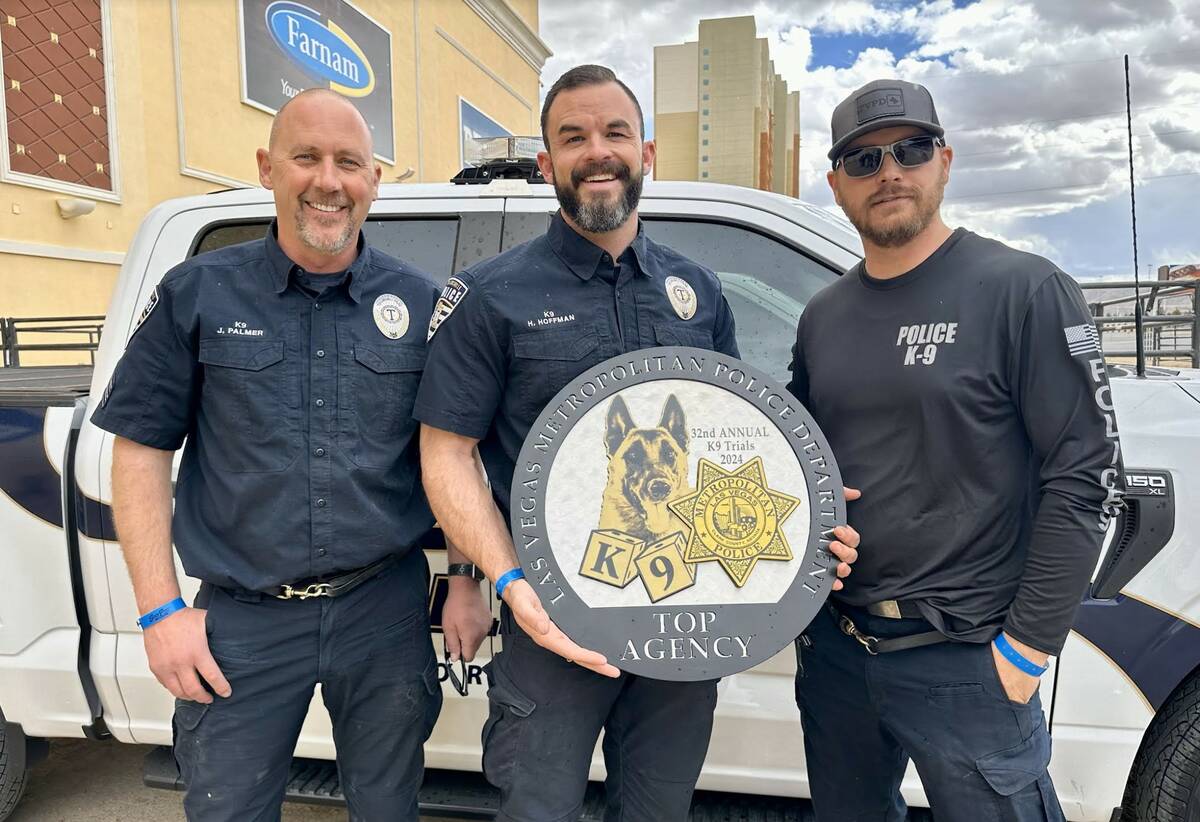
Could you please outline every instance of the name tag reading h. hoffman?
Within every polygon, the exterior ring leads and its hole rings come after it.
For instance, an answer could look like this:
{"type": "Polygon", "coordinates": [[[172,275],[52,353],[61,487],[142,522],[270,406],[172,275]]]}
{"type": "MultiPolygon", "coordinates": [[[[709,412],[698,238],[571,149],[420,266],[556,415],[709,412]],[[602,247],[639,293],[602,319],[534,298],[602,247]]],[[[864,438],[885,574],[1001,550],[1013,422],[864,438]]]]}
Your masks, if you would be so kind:
{"type": "Polygon", "coordinates": [[[699,348],[663,347],[625,354],[589,368],[558,393],[536,420],[521,450],[511,490],[511,529],[522,567],[551,617],[575,642],[603,653],[611,663],[628,672],[668,680],[701,680],[733,674],[765,661],[792,642],[819,611],[831,590],[837,560],[828,550],[834,527],[847,521],[842,481],[826,440],[806,410],[777,381],[739,360],[699,348]]]}

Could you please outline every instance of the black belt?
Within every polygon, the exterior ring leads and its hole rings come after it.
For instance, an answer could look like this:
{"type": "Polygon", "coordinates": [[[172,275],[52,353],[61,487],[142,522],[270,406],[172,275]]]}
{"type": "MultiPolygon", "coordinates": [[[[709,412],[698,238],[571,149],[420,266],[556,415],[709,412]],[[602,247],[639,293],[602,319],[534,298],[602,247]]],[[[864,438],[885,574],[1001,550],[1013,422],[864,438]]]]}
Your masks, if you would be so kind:
{"type": "MultiPolygon", "coordinates": [[[[851,618],[841,612],[831,603],[827,604],[842,632],[859,642],[869,654],[874,655],[905,650],[949,641],[948,637],[937,630],[917,633],[905,636],[881,639],[861,632],[851,618]]],[[[877,616],[889,616],[884,614],[875,614],[869,605],[865,610],[877,616]]],[[[889,618],[911,618],[906,615],[889,618]]],[[[895,604],[900,604],[895,601],[888,601],[895,604]]],[[[919,611],[916,616],[912,618],[919,618],[919,611]]],[[[916,604],[908,603],[914,608],[916,604]]]]}
{"type": "Polygon", "coordinates": [[[865,605],[862,609],[874,616],[892,619],[920,619],[924,618],[916,601],[910,600],[886,600],[865,605]]]}
{"type": "Polygon", "coordinates": [[[337,597],[345,594],[372,578],[396,562],[397,556],[390,555],[374,563],[357,569],[336,574],[313,577],[280,586],[264,589],[262,594],[280,599],[305,599],[317,597],[337,597]]]}

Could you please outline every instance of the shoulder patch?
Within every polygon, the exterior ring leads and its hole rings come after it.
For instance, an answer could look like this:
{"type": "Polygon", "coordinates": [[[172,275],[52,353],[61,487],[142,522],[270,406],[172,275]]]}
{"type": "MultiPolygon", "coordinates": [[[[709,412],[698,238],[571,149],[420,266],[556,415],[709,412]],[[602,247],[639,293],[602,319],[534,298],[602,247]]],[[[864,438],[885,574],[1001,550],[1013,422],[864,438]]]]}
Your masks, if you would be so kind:
{"type": "Polygon", "coordinates": [[[156,285],[146,304],[143,308],[130,334],[130,340],[137,332],[159,303],[159,290],[160,286],[156,285]]]}
{"type": "Polygon", "coordinates": [[[427,337],[427,341],[431,340],[439,327],[453,312],[462,299],[469,292],[469,287],[460,279],[456,277],[450,277],[435,305],[430,319],[427,337]]]}
{"type": "Polygon", "coordinates": [[[107,384],[98,407],[102,409],[107,405],[111,397],[116,375],[115,370],[107,384]]]}
{"type": "Polygon", "coordinates": [[[1088,322],[1076,326],[1064,327],[1064,331],[1068,352],[1071,357],[1096,354],[1100,352],[1099,335],[1094,324],[1088,322]]]}

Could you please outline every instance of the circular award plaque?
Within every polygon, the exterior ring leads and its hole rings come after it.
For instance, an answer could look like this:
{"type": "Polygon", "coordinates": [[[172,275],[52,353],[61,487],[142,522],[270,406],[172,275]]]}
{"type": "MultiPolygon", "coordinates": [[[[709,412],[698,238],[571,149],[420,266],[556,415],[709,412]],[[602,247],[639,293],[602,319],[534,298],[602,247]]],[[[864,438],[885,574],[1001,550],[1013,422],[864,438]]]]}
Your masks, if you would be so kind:
{"type": "Polygon", "coordinates": [[[558,393],[537,418],[524,443],[514,474],[511,496],[511,532],[523,570],[551,618],[576,642],[601,653],[621,670],[664,680],[701,680],[732,674],[765,661],[793,641],[823,606],[835,577],[836,559],[828,550],[832,528],[847,521],[842,481],[826,440],[807,411],[778,382],[736,358],[697,348],[663,347],[623,354],[587,369],[558,393]]]}

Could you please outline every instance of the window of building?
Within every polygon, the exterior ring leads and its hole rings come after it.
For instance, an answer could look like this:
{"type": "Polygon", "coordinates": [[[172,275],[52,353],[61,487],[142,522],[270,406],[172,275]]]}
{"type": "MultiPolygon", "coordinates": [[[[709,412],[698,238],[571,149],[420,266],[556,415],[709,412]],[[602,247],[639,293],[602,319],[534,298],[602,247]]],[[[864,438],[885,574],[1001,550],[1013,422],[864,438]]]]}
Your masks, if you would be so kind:
{"type": "Polygon", "coordinates": [[[703,55],[705,56],[709,56],[710,52],[711,51],[707,48],[706,47],[703,51],[703,55]]]}
{"type": "Polygon", "coordinates": [[[838,277],[837,273],[792,246],[746,228],[707,220],[658,219],[643,216],[648,236],[716,272],[722,284],[722,290],[735,315],[739,347],[742,358],[784,383],[789,379],[788,366],[797,323],[803,308],[815,293],[838,277]]]}
{"type": "Polygon", "coordinates": [[[709,71],[710,69],[710,65],[706,63],[706,64],[703,65],[703,70],[705,71],[709,71]]]}
{"type": "Polygon", "coordinates": [[[706,123],[702,125],[702,130],[707,131],[709,130],[709,124],[706,123]]]}
{"type": "Polygon", "coordinates": [[[706,138],[705,137],[702,141],[702,145],[704,146],[708,146],[710,141],[706,138]]]}
{"type": "Polygon", "coordinates": [[[702,155],[702,161],[704,162],[708,162],[709,160],[709,156],[707,155],[702,155]]]}
{"type": "Polygon", "coordinates": [[[710,112],[709,113],[709,109],[705,108],[704,110],[703,108],[703,114],[704,116],[708,116],[710,112]]]}
{"type": "Polygon", "coordinates": [[[708,171],[703,171],[701,174],[702,178],[707,178],[710,176],[709,175],[708,171]]]}
{"type": "Polygon", "coordinates": [[[460,149],[460,166],[476,161],[482,146],[476,141],[486,138],[512,136],[511,132],[474,106],[460,97],[459,106],[461,140],[460,149]]]}
{"type": "Polygon", "coordinates": [[[704,78],[703,81],[703,85],[708,86],[709,84],[709,80],[708,78],[704,78]]]}
{"type": "Polygon", "coordinates": [[[708,101],[710,98],[708,93],[704,93],[702,97],[703,101],[708,101]]]}
{"type": "Polygon", "coordinates": [[[110,202],[121,202],[113,102],[108,3],[92,0],[58,13],[44,4],[5,3],[3,73],[0,79],[0,122],[7,123],[7,144],[0,147],[8,161],[0,165],[0,180],[110,202]]]}

